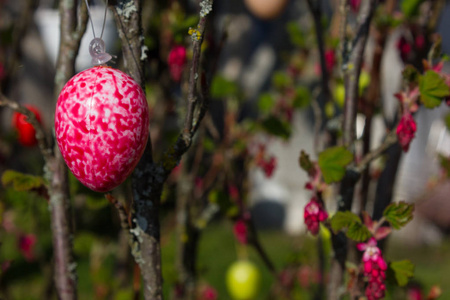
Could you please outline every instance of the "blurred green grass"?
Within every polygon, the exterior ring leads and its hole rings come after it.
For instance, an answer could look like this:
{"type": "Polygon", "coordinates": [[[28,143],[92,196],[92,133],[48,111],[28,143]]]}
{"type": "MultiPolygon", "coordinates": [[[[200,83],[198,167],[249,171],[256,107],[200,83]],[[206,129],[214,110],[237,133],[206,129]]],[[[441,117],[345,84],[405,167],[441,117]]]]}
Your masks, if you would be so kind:
{"type": "MultiPolygon", "coordinates": [[[[242,250],[242,246],[237,245],[232,230],[232,224],[227,221],[215,221],[204,229],[200,239],[198,259],[199,279],[201,283],[207,283],[217,290],[220,300],[230,300],[225,284],[225,275],[228,267],[240,257],[247,255],[249,259],[255,263],[261,272],[261,282],[258,300],[270,299],[268,295],[274,280],[260,258],[253,249],[242,250]]],[[[100,237],[86,232],[78,232],[75,239],[76,246],[79,299],[100,299],[102,287],[106,286],[109,290],[109,297],[103,299],[131,299],[132,291],[131,285],[119,288],[115,276],[117,244],[113,236],[100,237]]],[[[450,299],[448,288],[450,284],[450,279],[447,275],[450,271],[450,239],[446,239],[440,246],[429,246],[413,247],[394,240],[389,241],[385,257],[387,261],[407,259],[411,260],[416,266],[415,276],[414,280],[420,283],[426,292],[434,285],[439,285],[443,292],[441,299],[450,299]]],[[[260,240],[277,269],[281,270],[290,263],[295,262],[315,268],[318,262],[318,255],[316,249],[317,240],[309,236],[290,236],[280,231],[260,231],[260,240]]],[[[50,269],[49,264],[39,263],[27,263],[16,254],[13,268],[5,273],[2,284],[8,284],[9,299],[41,299],[49,285],[50,269]]],[[[167,226],[162,236],[162,252],[165,299],[170,299],[170,292],[177,278],[177,272],[175,265],[176,238],[174,229],[167,226]]],[[[1,237],[2,247],[10,248],[2,250],[3,255],[10,255],[14,242],[4,233],[1,237]]],[[[37,249],[41,252],[41,256],[50,257],[49,249],[41,246],[37,249]]],[[[50,242],[46,237],[39,241],[46,244],[50,242]]],[[[402,299],[399,295],[405,295],[396,293],[395,299],[402,299]]],[[[46,228],[38,230],[45,233],[46,228]]],[[[303,297],[300,299],[310,299],[310,297],[303,297]]],[[[393,296],[385,299],[394,299],[393,296]]],[[[164,226],[171,222],[165,222],[164,226]]]]}

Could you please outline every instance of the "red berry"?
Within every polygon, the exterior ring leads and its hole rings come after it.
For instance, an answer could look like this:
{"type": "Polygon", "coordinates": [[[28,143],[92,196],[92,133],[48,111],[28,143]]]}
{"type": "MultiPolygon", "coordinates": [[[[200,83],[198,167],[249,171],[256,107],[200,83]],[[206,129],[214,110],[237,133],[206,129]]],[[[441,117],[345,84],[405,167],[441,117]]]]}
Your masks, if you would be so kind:
{"type": "Polygon", "coordinates": [[[98,66],[86,70],[76,75],[68,81],[62,90],[58,99],[55,115],[55,129],[57,142],[63,157],[72,173],[85,185],[95,191],[106,192],[116,187],[128,177],[138,162],[145,148],[149,131],[149,110],[145,95],[141,88],[130,76],[116,69],[98,66]]]}
{"type": "MultiPolygon", "coordinates": [[[[20,144],[27,147],[31,147],[36,145],[37,141],[35,136],[36,132],[34,128],[31,124],[26,121],[27,117],[20,113],[14,111],[12,122],[13,126],[18,133],[18,139],[20,144]]],[[[33,112],[37,119],[40,124],[41,122],[41,116],[39,111],[36,107],[29,105],[23,105],[27,108],[32,112],[33,112]]]]}

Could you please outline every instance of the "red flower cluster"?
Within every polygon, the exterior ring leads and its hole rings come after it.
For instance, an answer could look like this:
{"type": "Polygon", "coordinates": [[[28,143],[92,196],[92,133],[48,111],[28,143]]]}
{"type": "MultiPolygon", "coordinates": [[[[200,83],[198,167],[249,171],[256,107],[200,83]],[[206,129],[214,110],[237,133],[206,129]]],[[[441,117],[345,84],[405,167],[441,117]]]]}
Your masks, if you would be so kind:
{"type": "Polygon", "coordinates": [[[185,47],[180,45],[176,45],[170,50],[168,58],[168,63],[171,77],[175,82],[179,82],[181,79],[182,73],[187,60],[186,57],[186,49],[185,47]]]}
{"type": "Polygon", "coordinates": [[[37,241],[36,235],[32,234],[26,234],[19,237],[18,245],[20,250],[20,251],[27,261],[33,261],[34,259],[34,247],[37,241]]]}
{"type": "Polygon", "coordinates": [[[234,223],[233,230],[233,232],[236,238],[239,242],[243,244],[247,244],[248,240],[247,239],[248,231],[247,226],[244,220],[240,219],[234,223]]]}
{"type": "Polygon", "coordinates": [[[415,135],[417,128],[415,121],[413,118],[411,114],[407,113],[402,115],[402,117],[398,125],[396,132],[398,139],[399,142],[402,147],[403,151],[407,152],[409,150],[409,146],[411,142],[415,135]]]}
{"type": "Polygon", "coordinates": [[[211,286],[208,285],[203,288],[201,292],[201,300],[217,300],[218,298],[218,294],[216,290],[211,286]]]}
{"type": "Polygon", "coordinates": [[[374,238],[370,238],[367,243],[361,243],[357,245],[357,249],[364,252],[362,259],[363,264],[364,268],[364,275],[368,280],[368,284],[365,293],[368,300],[375,300],[379,299],[384,298],[386,287],[384,283],[386,277],[385,272],[387,269],[387,265],[382,256],[381,250],[377,246],[377,242],[374,238]]]}
{"type": "Polygon", "coordinates": [[[319,231],[320,226],[319,228],[320,222],[321,222],[325,221],[328,217],[328,215],[326,211],[323,207],[322,203],[319,202],[316,197],[312,197],[310,201],[305,207],[304,212],[304,221],[308,229],[313,235],[317,235],[319,231]]]}
{"type": "Polygon", "coordinates": [[[261,159],[257,161],[257,165],[263,170],[266,177],[270,178],[273,174],[274,171],[276,167],[277,162],[275,157],[273,156],[270,157],[266,159],[261,159]]]}
{"type": "Polygon", "coordinates": [[[270,178],[273,174],[276,168],[277,162],[276,158],[272,155],[268,155],[266,150],[266,146],[263,144],[258,144],[257,147],[255,158],[255,162],[258,167],[260,167],[266,176],[266,177],[270,178]]]}

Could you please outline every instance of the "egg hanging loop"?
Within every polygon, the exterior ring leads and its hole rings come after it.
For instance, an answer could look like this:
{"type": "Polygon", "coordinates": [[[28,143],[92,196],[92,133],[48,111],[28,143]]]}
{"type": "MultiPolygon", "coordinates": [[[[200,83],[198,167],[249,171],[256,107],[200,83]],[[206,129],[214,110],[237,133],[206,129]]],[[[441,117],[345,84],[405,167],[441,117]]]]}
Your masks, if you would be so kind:
{"type": "Polygon", "coordinates": [[[111,55],[105,51],[105,42],[100,38],[94,38],[90,43],[89,48],[89,52],[91,56],[92,60],[91,61],[93,65],[100,65],[104,64],[112,59],[111,55]]]}
{"type": "Polygon", "coordinates": [[[88,2],[89,1],[85,0],[88,12],[89,18],[91,22],[94,38],[90,43],[89,48],[89,52],[92,58],[91,63],[95,66],[104,64],[111,60],[112,56],[108,53],[106,51],[105,43],[102,39],[103,34],[106,20],[108,1],[106,1],[105,11],[101,33],[100,38],[97,38],[95,34],[94,26],[91,13],[88,2]]]}

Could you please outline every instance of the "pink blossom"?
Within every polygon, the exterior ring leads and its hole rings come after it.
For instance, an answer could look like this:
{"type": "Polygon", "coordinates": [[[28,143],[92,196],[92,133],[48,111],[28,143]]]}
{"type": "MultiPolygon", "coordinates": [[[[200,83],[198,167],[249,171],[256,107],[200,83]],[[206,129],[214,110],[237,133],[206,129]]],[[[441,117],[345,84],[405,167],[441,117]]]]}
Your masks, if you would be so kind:
{"type": "Polygon", "coordinates": [[[171,77],[175,82],[179,82],[181,79],[182,74],[187,60],[186,59],[186,48],[180,45],[176,45],[169,51],[168,62],[171,77]]]}
{"type": "Polygon", "coordinates": [[[408,288],[407,293],[407,299],[410,300],[423,300],[422,292],[420,286],[412,286],[408,288]]]}
{"type": "Polygon", "coordinates": [[[397,48],[399,51],[400,56],[401,58],[404,62],[407,61],[408,57],[412,50],[412,48],[410,44],[406,39],[404,36],[401,36],[397,42],[397,48]]]}
{"type": "Polygon", "coordinates": [[[313,235],[317,235],[319,231],[320,226],[319,228],[320,222],[321,222],[325,221],[328,217],[327,213],[324,209],[322,204],[318,202],[316,198],[314,196],[310,201],[305,207],[304,212],[304,221],[308,229],[313,235]]]}
{"type": "Polygon", "coordinates": [[[204,287],[201,293],[201,299],[204,300],[217,300],[218,298],[218,294],[216,290],[213,287],[209,286],[205,286],[207,287],[204,287]]]}
{"type": "Polygon", "coordinates": [[[6,78],[6,72],[3,64],[0,62],[0,82],[5,76],[6,78]]]}
{"type": "Polygon", "coordinates": [[[386,287],[384,283],[386,277],[385,272],[387,269],[387,265],[383,258],[381,251],[377,246],[377,242],[374,238],[370,238],[367,243],[361,243],[357,244],[357,249],[364,252],[362,259],[364,270],[364,275],[368,280],[368,284],[365,293],[368,300],[375,300],[383,298],[385,293],[386,287]]]}
{"type": "Polygon", "coordinates": [[[19,249],[20,251],[27,261],[31,261],[34,260],[34,247],[37,241],[36,235],[32,234],[26,234],[20,236],[18,241],[19,245],[19,249]]]}
{"type": "Polygon", "coordinates": [[[239,192],[238,188],[234,185],[231,185],[231,183],[228,187],[228,191],[230,198],[234,201],[238,201],[239,199],[239,192]]]}
{"type": "Polygon", "coordinates": [[[362,0],[350,0],[350,7],[352,11],[356,13],[357,12],[358,12],[360,7],[361,1],[362,0]]]}
{"type": "Polygon", "coordinates": [[[277,161],[275,157],[273,156],[272,156],[267,159],[260,159],[257,163],[258,166],[263,170],[266,177],[269,178],[272,176],[276,167],[277,161]]]}
{"type": "Polygon", "coordinates": [[[247,238],[248,233],[247,226],[244,220],[240,219],[234,223],[233,230],[233,232],[236,238],[239,242],[243,244],[247,244],[248,241],[247,238]]]}
{"type": "Polygon", "coordinates": [[[407,152],[409,150],[409,146],[411,142],[415,135],[417,128],[416,124],[413,118],[410,113],[405,113],[402,117],[397,127],[396,134],[397,132],[398,140],[399,142],[402,147],[403,151],[407,152]]]}
{"type": "Polygon", "coordinates": [[[425,41],[426,43],[424,35],[420,34],[421,35],[416,36],[414,41],[415,43],[415,47],[420,50],[421,49],[425,46],[425,41]]]}

